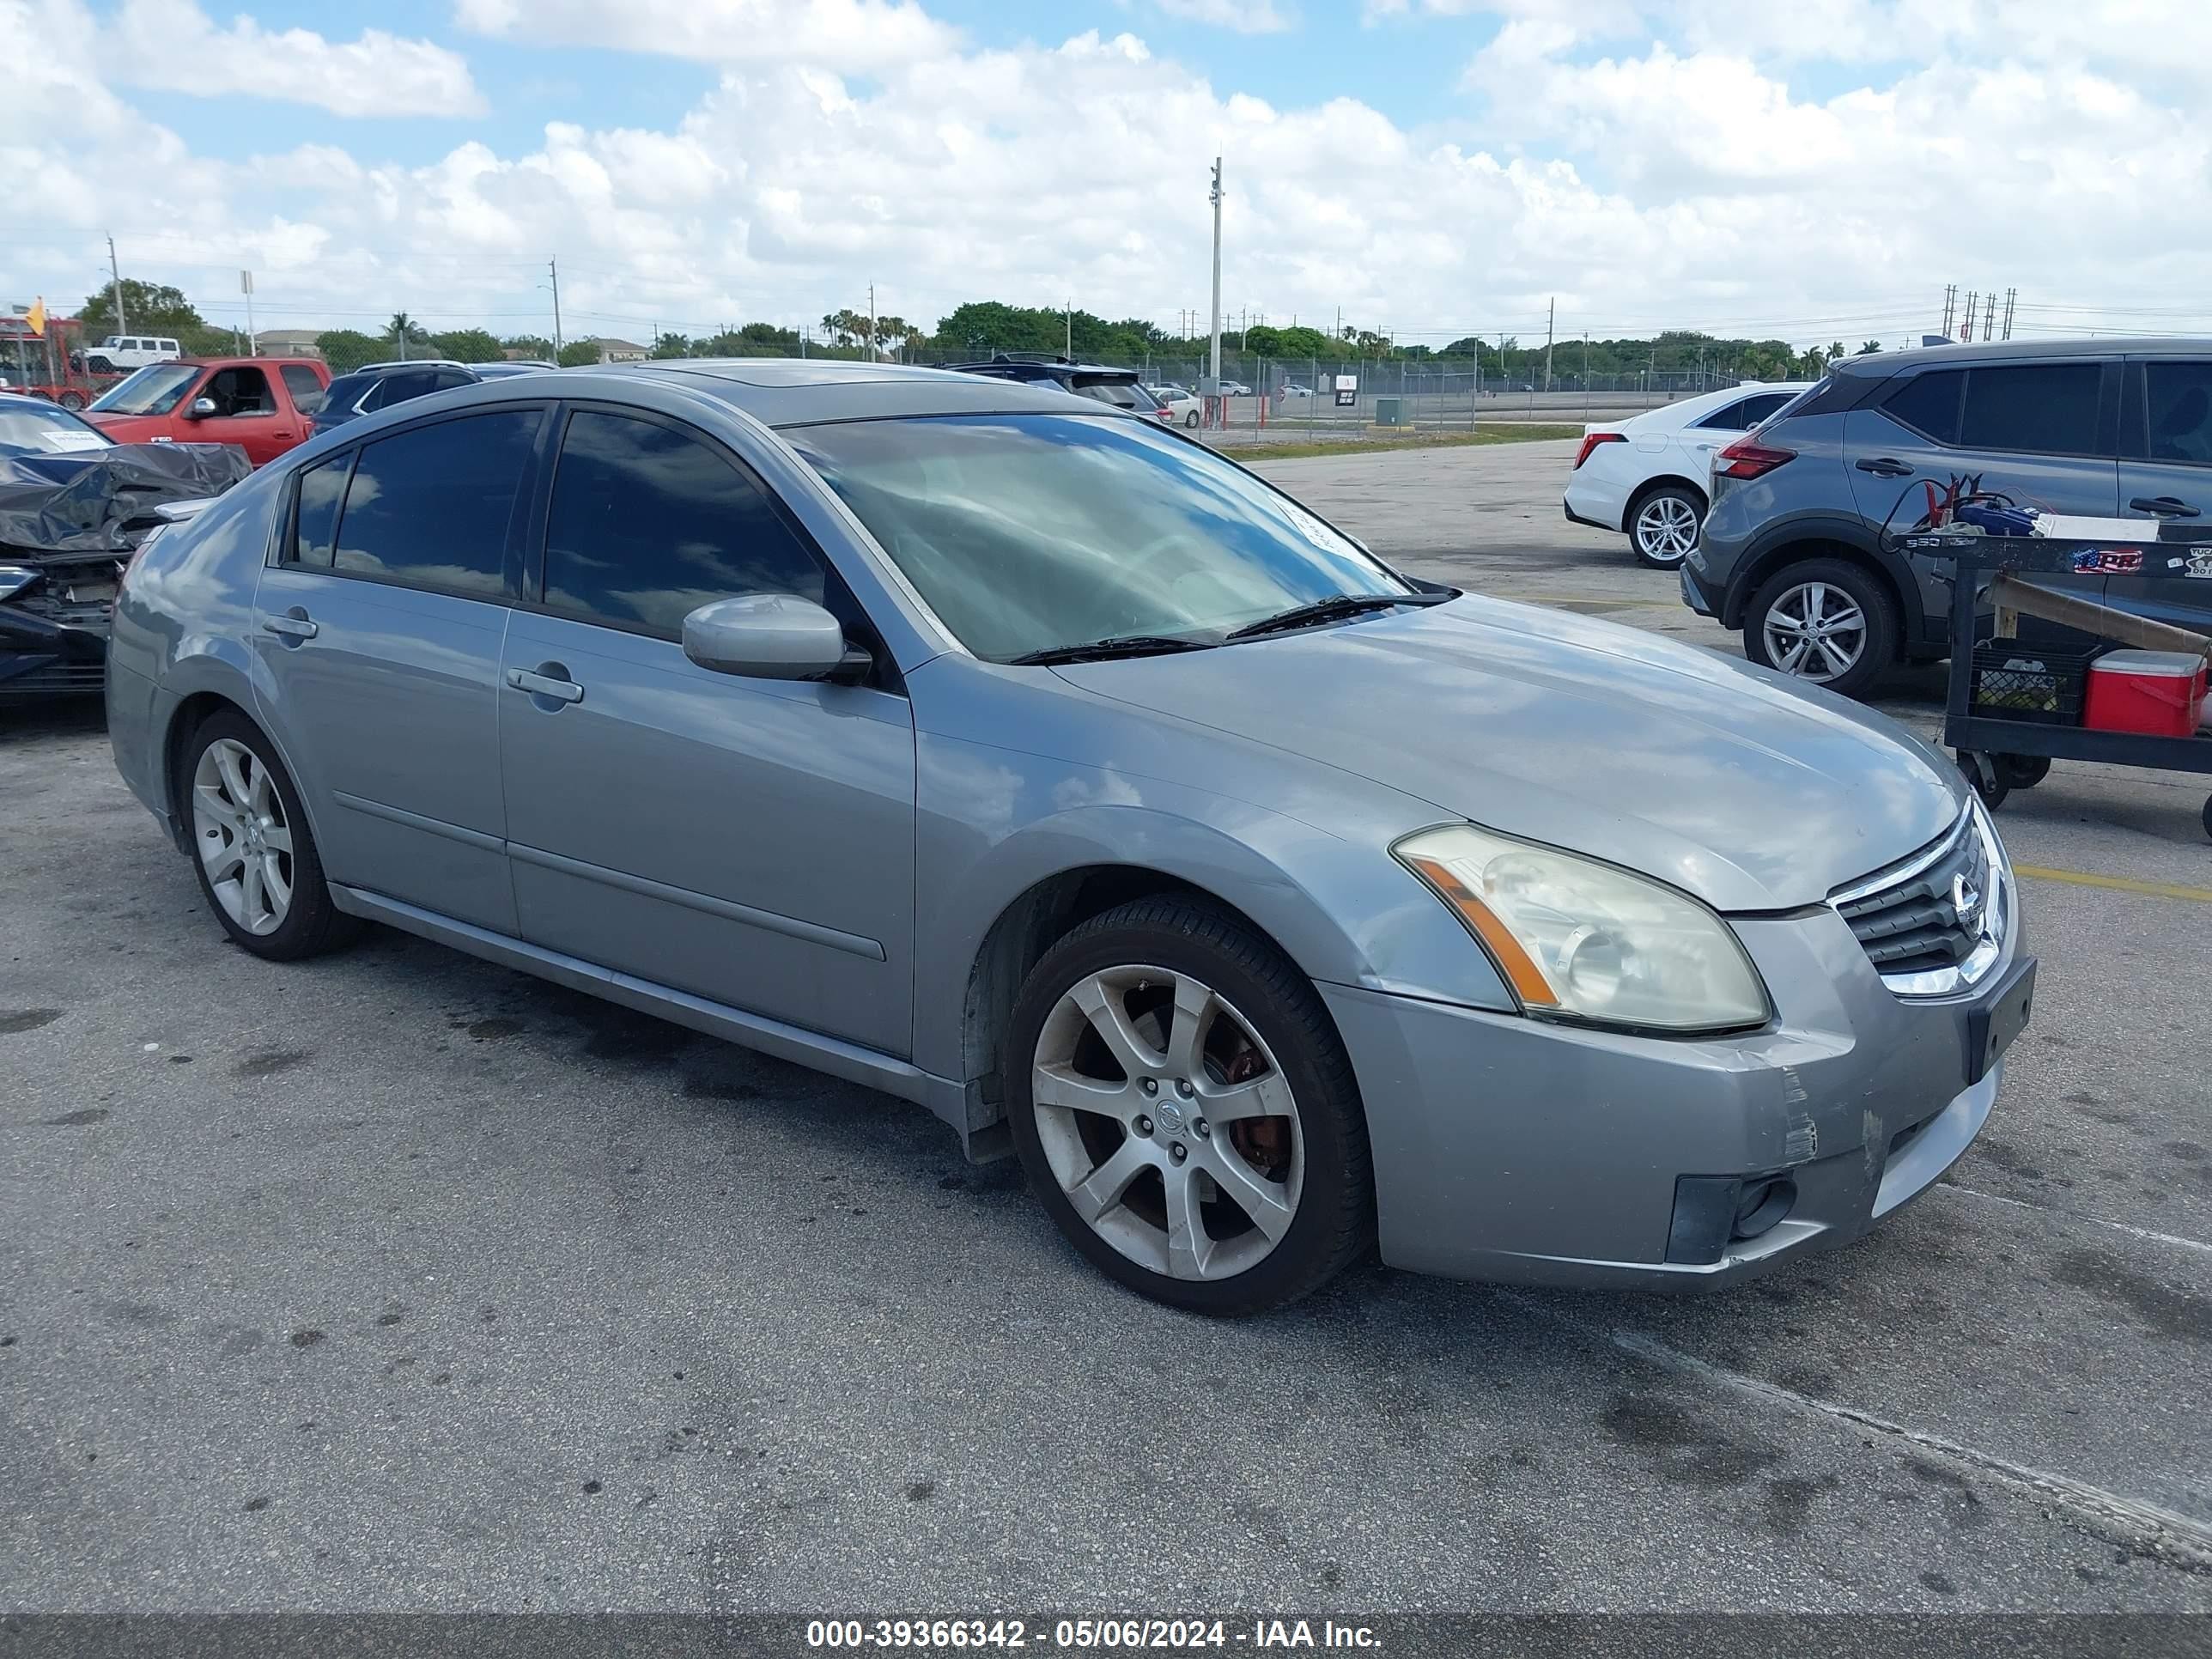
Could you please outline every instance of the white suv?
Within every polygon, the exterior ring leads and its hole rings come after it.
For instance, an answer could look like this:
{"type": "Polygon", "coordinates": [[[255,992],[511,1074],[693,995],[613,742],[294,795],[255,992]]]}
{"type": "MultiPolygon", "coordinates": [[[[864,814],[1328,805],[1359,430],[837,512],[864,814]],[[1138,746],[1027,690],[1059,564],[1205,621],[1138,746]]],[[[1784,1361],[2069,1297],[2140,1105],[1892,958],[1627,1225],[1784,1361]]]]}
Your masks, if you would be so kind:
{"type": "Polygon", "coordinates": [[[85,368],[92,373],[129,372],[149,365],[173,361],[183,356],[178,340],[167,337],[111,335],[98,346],[87,348],[84,353],[85,368]]]}
{"type": "Polygon", "coordinates": [[[1572,521],[1626,534],[1635,556],[1648,567],[1676,568],[1696,544],[1698,527],[1709,505],[1711,456],[1808,389],[1808,384],[1747,384],[1687,398],[1617,423],[1588,424],[1564,495],[1565,515],[1572,521]]]}

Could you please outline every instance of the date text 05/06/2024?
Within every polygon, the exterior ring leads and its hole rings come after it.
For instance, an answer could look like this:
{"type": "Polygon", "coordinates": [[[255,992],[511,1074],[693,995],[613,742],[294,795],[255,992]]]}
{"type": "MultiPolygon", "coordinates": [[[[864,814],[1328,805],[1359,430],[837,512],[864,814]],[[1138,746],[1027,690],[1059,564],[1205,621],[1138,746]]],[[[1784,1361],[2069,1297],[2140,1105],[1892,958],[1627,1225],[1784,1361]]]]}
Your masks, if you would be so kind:
{"type": "Polygon", "coordinates": [[[806,1645],[815,1649],[1025,1649],[1030,1647],[1084,1650],[1218,1649],[1374,1649],[1382,1644],[1370,1627],[1328,1620],[1261,1618],[1237,1625],[1220,1618],[1156,1619],[1127,1617],[1099,1619],[993,1619],[812,1620],[806,1626],[806,1645]]]}

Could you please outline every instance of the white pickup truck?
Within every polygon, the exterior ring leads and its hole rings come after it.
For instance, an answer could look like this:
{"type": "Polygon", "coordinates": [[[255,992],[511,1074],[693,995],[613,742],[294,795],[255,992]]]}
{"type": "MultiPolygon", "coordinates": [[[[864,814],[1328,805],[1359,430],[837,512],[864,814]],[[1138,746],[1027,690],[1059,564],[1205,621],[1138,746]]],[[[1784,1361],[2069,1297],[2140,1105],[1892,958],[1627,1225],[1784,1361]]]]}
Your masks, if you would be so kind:
{"type": "Polygon", "coordinates": [[[178,340],[167,337],[112,335],[99,345],[86,348],[83,354],[86,370],[92,373],[127,372],[153,364],[173,361],[183,356],[178,340]]]}

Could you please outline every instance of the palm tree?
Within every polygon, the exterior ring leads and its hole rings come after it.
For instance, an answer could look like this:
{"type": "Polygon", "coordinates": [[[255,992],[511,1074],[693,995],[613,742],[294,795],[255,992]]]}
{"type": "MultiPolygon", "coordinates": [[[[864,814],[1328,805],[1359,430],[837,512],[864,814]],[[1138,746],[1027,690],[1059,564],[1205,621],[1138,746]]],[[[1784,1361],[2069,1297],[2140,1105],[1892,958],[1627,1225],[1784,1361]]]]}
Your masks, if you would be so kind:
{"type": "Polygon", "coordinates": [[[1828,362],[1833,362],[1840,359],[1846,355],[1845,348],[1840,340],[1836,340],[1827,348],[1826,357],[1828,362]]]}
{"type": "Polygon", "coordinates": [[[902,319],[895,315],[884,315],[876,319],[874,340],[878,347],[886,347],[896,354],[914,334],[913,327],[902,319]]]}
{"type": "Polygon", "coordinates": [[[408,355],[407,348],[410,338],[417,331],[416,326],[405,312],[395,312],[387,326],[387,331],[396,337],[399,358],[404,360],[408,355]]]}

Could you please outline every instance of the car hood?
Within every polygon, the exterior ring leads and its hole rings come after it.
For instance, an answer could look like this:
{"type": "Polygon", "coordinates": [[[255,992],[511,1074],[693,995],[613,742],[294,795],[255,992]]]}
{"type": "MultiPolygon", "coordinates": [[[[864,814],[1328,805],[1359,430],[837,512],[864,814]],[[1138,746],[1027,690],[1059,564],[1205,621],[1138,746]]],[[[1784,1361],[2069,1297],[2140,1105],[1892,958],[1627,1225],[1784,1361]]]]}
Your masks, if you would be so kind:
{"type": "Polygon", "coordinates": [[[1953,766],[1887,718],[1727,657],[1634,629],[1536,607],[1465,596],[1447,605],[1200,652],[1064,666],[1057,672],[1079,688],[1322,762],[1502,832],[1577,851],[1656,876],[1729,913],[1792,908],[1820,902],[1837,887],[1912,853],[1945,831],[1965,807],[1965,783],[1953,766]]]}

